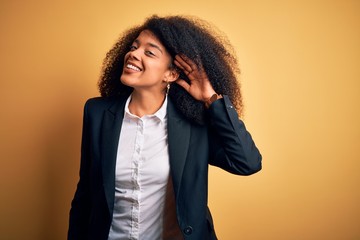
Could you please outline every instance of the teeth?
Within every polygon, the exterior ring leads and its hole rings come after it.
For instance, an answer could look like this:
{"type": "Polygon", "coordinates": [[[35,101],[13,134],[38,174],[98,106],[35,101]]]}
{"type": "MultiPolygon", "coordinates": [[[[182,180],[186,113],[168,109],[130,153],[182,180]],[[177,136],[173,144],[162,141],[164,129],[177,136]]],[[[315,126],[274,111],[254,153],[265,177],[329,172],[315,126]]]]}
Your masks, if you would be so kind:
{"type": "Polygon", "coordinates": [[[131,64],[127,64],[126,67],[133,70],[137,71],[141,71],[140,68],[137,67],[131,64]]]}

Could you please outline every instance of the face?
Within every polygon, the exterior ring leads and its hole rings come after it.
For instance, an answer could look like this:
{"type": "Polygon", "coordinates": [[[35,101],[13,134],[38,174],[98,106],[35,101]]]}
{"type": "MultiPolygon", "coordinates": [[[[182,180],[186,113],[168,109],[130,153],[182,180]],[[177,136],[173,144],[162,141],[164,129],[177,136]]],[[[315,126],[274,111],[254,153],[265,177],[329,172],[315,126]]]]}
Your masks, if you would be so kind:
{"type": "Polygon", "coordinates": [[[143,30],[134,41],[128,53],[125,55],[123,71],[121,77],[121,82],[125,85],[132,87],[138,91],[146,91],[163,92],[168,82],[174,81],[174,71],[169,67],[172,60],[170,55],[162,44],[153,33],[148,30],[143,30]]]}

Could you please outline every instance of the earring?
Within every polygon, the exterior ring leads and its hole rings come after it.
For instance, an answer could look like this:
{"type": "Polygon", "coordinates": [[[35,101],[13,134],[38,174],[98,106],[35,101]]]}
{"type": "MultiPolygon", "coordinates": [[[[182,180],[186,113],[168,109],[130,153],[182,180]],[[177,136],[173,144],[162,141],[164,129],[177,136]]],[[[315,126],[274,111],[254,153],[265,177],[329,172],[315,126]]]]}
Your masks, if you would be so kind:
{"type": "Polygon", "coordinates": [[[167,83],[167,87],[166,94],[168,94],[170,89],[170,83],[167,83]]]}

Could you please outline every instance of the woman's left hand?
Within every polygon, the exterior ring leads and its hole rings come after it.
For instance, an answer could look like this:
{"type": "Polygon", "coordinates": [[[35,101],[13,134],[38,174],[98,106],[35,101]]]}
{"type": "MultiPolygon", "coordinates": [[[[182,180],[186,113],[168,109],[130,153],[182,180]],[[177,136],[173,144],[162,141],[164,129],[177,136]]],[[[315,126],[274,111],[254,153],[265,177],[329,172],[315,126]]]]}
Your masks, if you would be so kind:
{"type": "Polygon", "coordinates": [[[198,67],[193,60],[182,54],[180,54],[175,56],[174,62],[176,66],[182,70],[187,76],[191,83],[189,83],[182,79],[177,79],[176,83],[183,87],[191,96],[197,100],[205,102],[213,95],[216,93],[211,84],[205,71],[202,66],[198,67]]]}

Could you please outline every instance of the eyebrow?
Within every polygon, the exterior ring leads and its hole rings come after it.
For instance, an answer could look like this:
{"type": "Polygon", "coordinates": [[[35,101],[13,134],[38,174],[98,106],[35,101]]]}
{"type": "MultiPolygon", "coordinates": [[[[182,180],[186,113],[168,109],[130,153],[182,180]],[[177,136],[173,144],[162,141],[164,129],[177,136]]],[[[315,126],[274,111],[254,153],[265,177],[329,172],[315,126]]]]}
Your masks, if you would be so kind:
{"type": "MultiPolygon", "coordinates": [[[[157,45],[153,43],[150,42],[145,45],[150,45],[148,46],[158,49],[163,55],[163,52],[161,48],[157,45]]],[[[137,39],[136,38],[134,42],[138,44],[140,44],[140,41],[137,39]]]]}

